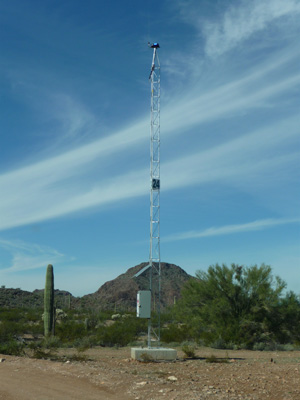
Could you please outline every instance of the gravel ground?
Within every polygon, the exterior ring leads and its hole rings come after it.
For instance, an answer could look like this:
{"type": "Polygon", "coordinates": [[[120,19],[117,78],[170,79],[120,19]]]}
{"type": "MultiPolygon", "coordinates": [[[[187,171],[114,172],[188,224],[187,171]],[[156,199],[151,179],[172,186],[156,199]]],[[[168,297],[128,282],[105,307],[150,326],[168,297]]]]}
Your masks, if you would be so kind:
{"type": "MultiPolygon", "coordinates": [[[[99,348],[88,350],[85,354],[88,361],[59,361],[39,360],[23,357],[0,356],[0,377],[1,381],[0,390],[0,400],[9,400],[13,399],[24,400],[44,400],[53,399],[75,400],[112,399],[157,400],[161,399],[172,400],[178,399],[193,400],[211,399],[250,400],[264,399],[279,400],[300,400],[300,352],[271,352],[227,351],[202,348],[197,350],[195,359],[185,359],[182,352],[178,350],[178,359],[174,362],[161,362],[143,363],[130,359],[130,348],[116,349],[99,348]],[[210,363],[206,360],[213,355],[218,359],[219,363],[210,363]]],[[[67,350],[60,350],[60,354],[66,354],[67,350]]],[[[73,350],[69,350],[68,355],[72,354],[73,350]]]]}

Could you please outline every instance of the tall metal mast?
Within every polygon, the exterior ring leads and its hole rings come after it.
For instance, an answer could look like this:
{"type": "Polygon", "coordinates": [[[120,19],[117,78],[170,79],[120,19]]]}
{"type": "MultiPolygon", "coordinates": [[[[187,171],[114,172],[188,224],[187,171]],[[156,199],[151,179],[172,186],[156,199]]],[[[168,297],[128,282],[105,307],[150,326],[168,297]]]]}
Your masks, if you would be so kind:
{"type": "MultiPolygon", "coordinates": [[[[150,75],[149,78],[151,81],[151,118],[150,137],[151,141],[150,148],[150,254],[149,258],[150,274],[150,291],[152,291],[152,272],[154,268],[158,275],[158,335],[157,333],[158,343],[160,343],[160,314],[161,280],[160,247],[160,64],[157,49],[160,47],[158,43],[154,43],[149,47],[153,48],[153,55],[150,75]]],[[[150,342],[151,320],[149,320],[148,333],[148,345],[150,348],[150,342]]]]}
{"type": "Polygon", "coordinates": [[[137,302],[137,317],[148,318],[148,348],[151,348],[151,305],[155,300],[155,296],[152,285],[153,270],[158,278],[158,300],[157,304],[158,320],[158,331],[153,333],[157,336],[158,348],[160,345],[160,316],[161,294],[161,273],[160,250],[160,65],[157,50],[160,47],[158,43],[148,44],[153,50],[153,55],[151,69],[149,77],[151,81],[151,113],[150,142],[150,248],[149,263],[136,274],[134,275],[135,279],[149,269],[149,291],[139,291],[137,302]]]}

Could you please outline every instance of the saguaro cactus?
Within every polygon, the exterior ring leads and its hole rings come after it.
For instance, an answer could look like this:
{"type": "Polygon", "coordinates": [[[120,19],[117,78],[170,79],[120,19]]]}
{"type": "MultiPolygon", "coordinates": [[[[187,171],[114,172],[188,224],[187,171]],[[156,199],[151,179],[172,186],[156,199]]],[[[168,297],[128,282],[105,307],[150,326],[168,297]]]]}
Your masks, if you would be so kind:
{"type": "Polygon", "coordinates": [[[50,263],[47,268],[46,277],[44,296],[44,335],[47,336],[51,335],[52,331],[53,331],[54,315],[54,280],[53,267],[50,263]]]}

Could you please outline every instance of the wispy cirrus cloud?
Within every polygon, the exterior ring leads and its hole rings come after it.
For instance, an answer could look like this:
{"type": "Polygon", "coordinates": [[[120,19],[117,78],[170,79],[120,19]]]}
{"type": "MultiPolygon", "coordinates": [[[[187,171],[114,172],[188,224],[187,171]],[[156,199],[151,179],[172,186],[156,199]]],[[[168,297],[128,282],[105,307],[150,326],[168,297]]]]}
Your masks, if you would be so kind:
{"type": "MultiPolygon", "coordinates": [[[[0,175],[0,184],[1,192],[6,194],[0,200],[1,219],[0,224],[1,230],[54,218],[88,208],[120,201],[126,198],[139,196],[148,192],[147,183],[148,171],[142,167],[137,172],[122,164],[122,168],[110,171],[108,167],[116,157],[122,156],[126,160],[129,154],[137,154],[148,139],[148,135],[141,134],[148,131],[148,115],[123,129],[105,137],[79,146],[46,159],[0,175]],[[127,181],[134,182],[129,186],[127,181]]],[[[219,144],[218,140],[205,151],[195,152],[190,150],[175,159],[165,161],[162,166],[162,171],[166,171],[164,190],[176,189],[179,176],[185,185],[193,185],[225,178],[237,181],[237,177],[243,175],[244,182],[255,176],[263,176],[260,171],[268,171],[295,163],[294,155],[283,153],[286,143],[293,144],[293,153],[298,150],[296,144],[299,137],[298,115],[292,115],[265,128],[260,128],[249,134],[239,131],[239,138],[235,139],[231,134],[219,144]],[[272,158],[266,157],[272,148],[273,153],[272,158]]],[[[249,111],[258,107],[281,106],[276,99],[300,86],[300,77],[297,73],[288,77],[283,74],[276,81],[265,79],[270,72],[279,70],[286,64],[281,59],[276,63],[264,64],[263,68],[258,66],[242,79],[234,79],[230,82],[202,93],[194,89],[165,106],[162,116],[163,135],[166,140],[173,140],[184,131],[189,133],[190,138],[196,143],[202,130],[202,124],[249,111]]],[[[286,62],[290,62],[299,55],[299,51],[292,54],[288,53],[286,62]]],[[[75,120],[73,125],[79,127],[75,120]]]]}
{"type": "Polygon", "coordinates": [[[285,28],[289,27],[288,31],[297,25],[297,16],[300,12],[300,4],[298,0],[287,0],[283,1],[279,0],[254,0],[246,1],[244,0],[239,3],[231,6],[221,17],[218,21],[212,21],[201,23],[198,26],[206,40],[205,49],[207,55],[211,57],[216,57],[230,50],[250,38],[254,35],[263,31],[272,23],[280,22],[284,22],[285,28]]]}
{"type": "MultiPolygon", "coordinates": [[[[0,199],[0,208],[2,216],[0,226],[1,230],[49,219],[64,215],[91,207],[100,206],[147,194],[148,190],[148,168],[130,170],[114,175],[98,177],[91,177],[87,175],[95,164],[89,159],[89,152],[77,149],[74,154],[82,154],[77,165],[77,158],[73,153],[60,156],[56,159],[47,161],[4,175],[0,177],[0,187],[4,189],[5,196],[0,199]]],[[[289,151],[285,156],[282,152],[286,142],[291,143],[295,142],[299,134],[295,118],[282,122],[229,141],[223,144],[170,161],[162,163],[163,183],[164,190],[173,190],[177,188],[180,180],[181,187],[201,184],[221,180],[243,186],[249,180],[257,186],[265,179],[264,174],[268,174],[268,179],[272,186],[272,175],[276,181],[285,179],[285,175],[279,176],[278,171],[285,171],[288,165],[294,165],[299,156],[296,151],[293,156],[289,151]]]]}
{"type": "Polygon", "coordinates": [[[282,180],[286,179],[284,166],[293,165],[295,169],[298,164],[299,154],[300,150],[297,146],[299,139],[299,129],[297,125],[298,117],[293,117],[282,121],[278,124],[274,124],[254,131],[246,135],[241,135],[222,144],[213,146],[206,150],[187,155],[162,165],[162,170],[167,173],[166,186],[169,188],[176,186],[178,181],[187,186],[191,184],[209,182],[225,179],[228,182],[234,182],[243,184],[252,180],[254,185],[260,186],[261,179],[267,184],[264,173],[267,173],[270,181],[272,176],[282,180]],[[293,143],[296,149],[292,152],[288,149],[284,152],[285,145],[293,143]]]}
{"type": "Polygon", "coordinates": [[[282,218],[277,219],[271,218],[273,219],[264,219],[242,224],[227,225],[219,227],[213,227],[200,231],[190,231],[169,235],[164,237],[162,241],[166,242],[170,242],[190,239],[194,239],[206,237],[225,235],[247,232],[263,230],[282,225],[295,224],[300,224],[300,218],[282,218]]]}
{"type": "Polygon", "coordinates": [[[285,93],[299,86],[300,82],[300,74],[295,74],[287,78],[281,78],[278,82],[269,81],[261,85],[259,81],[248,77],[237,81],[233,81],[225,85],[212,90],[202,95],[191,95],[184,98],[178,104],[166,108],[165,112],[165,116],[162,116],[162,123],[166,118],[167,126],[167,133],[171,131],[175,133],[183,129],[187,130],[195,125],[220,118],[230,117],[241,112],[246,113],[255,109],[263,107],[273,107],[277,102],[277,96],[285,93]]]}
{"type": "Polygon", "coordinates": [[[0,248],[1,248],[10,254],[10,259],[9,265],[3,265],[4,268],[1,269],[1,273],[16,272],[21,271],[25,271],[33,269],[43,268],[50,263],[58,263],[66,259],[64,255],[56,250],[49,247],[36,244],[32,243],[25,242],[20,240],[13,240],[0,239],[0,248]]]}
{"type": "Polygon", "coordinates": [[[71,96],[64,93],[55,93],[47,95],[48,100],[43,107],[43,110],[48,120],[54,120],[59,128],[58,135],[56,132],[56,144],[58,144],[65,140],[71,141],[75,144],[77,140],[83,141],[97,127],[97,119],[85,106],[71,96]]]}
{"type": "MultiPolygon", "coordinates": [[[[165,103],[161,117],[162,135],[167,144],[177,139],[180,147],[180,137],[183,133],[189,137],[192,146],[163,161],[162,165],[164,190],[177,189],[179,177],[183,185],[188,186],[225,179],[238,185],[251,186],[251,191],[268,173],[268,183],[274,178],[283,180],[296,169],[298,152],[297,141],[299,137],[299,117],[286,107],[287,111],[279,122],[276,114],[282,111],[282,98],[286,96],[286,103],[290,101],[288,94],[296,94],[300,84],[300,73],[294,70],[287,75],[285,68],[299,61],[300,53],[299,47],[280,51],[245,72],[241,75],[208,87],[200,79],[165,103]],[[206,138],[205,124],[232,118],[244,114],[255,120],[256,116],[252,111],[273,108],[274,112],[269,127],[260,126],[249,133],[246,125],[238,134],[231,133],[230,124],[226,128],[226,135],[219,131],[214,132],[215,139],[205,146],[205,150],[200,150],[206,138]],[[286,143],[292,145],[287,152],[286,143]]],[[[6,195],[0,198],[1,230],[58,217],[92,207],[121,201],[127,198],[140,196],[147,193],[148,170],[141,164],[132,165],[130,161],[139,155],[148,138],[149,118],[145,115],[123,128],[97,140],[86,142],[72,149],[61,151],[56,144],[52,155],[41,161],[36,161],[0,175],[0,191],[6,195]]],[[[84,132],[91,128],[102,134],[99,122],[88,109],[67,95],[50,95],[59,102],[54,106],[55,101],[50,101],[60,129],[66,137],[84,136],[84,132]]],[[[253,32],[273,20],[298,10],[298,2],[288,0],[286,5],[281,7],[278,1],[274,0],[270,9],[266,2],[262,2],[267,14],[259,26],[252,26],[239,36],[242,42],[253,32]]],[[[237,9],[237,25],[242,24],[247,4],[243,2],[237,9]]],[[[232,22],[234,12],[230,9],[223,17],[223,26],[231,26],[227,20],[232,22]]],[[[223,32],[233,46],[229,28],[216,28],[215,32],[223,32]]],[[[251,9],[254,16],[260,6],[254,1],[251,9]]]]}

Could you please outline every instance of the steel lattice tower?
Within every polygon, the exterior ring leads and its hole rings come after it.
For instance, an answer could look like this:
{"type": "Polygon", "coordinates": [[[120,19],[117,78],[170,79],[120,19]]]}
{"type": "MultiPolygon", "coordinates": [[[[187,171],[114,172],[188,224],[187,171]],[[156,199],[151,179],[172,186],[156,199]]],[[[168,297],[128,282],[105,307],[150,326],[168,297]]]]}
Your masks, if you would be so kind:
{"type": "Polygon", "coordinates": [[[157,48],[154,48],[151,72],[150,76],[151,82],[151,121],[150,136],[151,140],[150,149],[150,255],[149,259],[151,267],[155,262],[155,265],[160,264],[160,65],[157,53],[157,48]]]}
{"type": "MultiPolygon", "coordinates": [[[[148,347],[151,348],[151,303],[155,303],[155,295],[153,289],[152,280],[153,272],[156,273],[158,284],[158,300],[157,304],[158,318],[158,333],[153,331],[158,341],[158,348],[160,345],[160,315],[161,293],[161,273],[160,250],[160,65],[157,50],[160,47],[158,43],[149,44],[149,47],[153,48],[153,55],[150,75],[149,78],[151,81],[151,115],[150,138],[150,247],[149,264],[140,270],[134,277],[136,278],[149,269],[150,308],[147,313],[148,323],[148,347]]],[[[139,300],[138,307],[140,307],[139,300]]]]}
{"type": "MultiPolygon", "coordinates": [[[[150,289],[152,292],[152,272],[154,268],[157,273],[158,277],[158,317],[159,317],[157,338],[160,343],[160,314],[161,280],[160,247],[160,64],[157,50],[159,46],[158,42],[151,45],[153,49],[153,55],[150,75],[149,78],[151,81],[151,115],[150,138],[150,253],[149,257],[150,277],[150,289]]],[[[150,337],[151,323],[149,320],[148,344],[150,348],[150,337]]]]}

